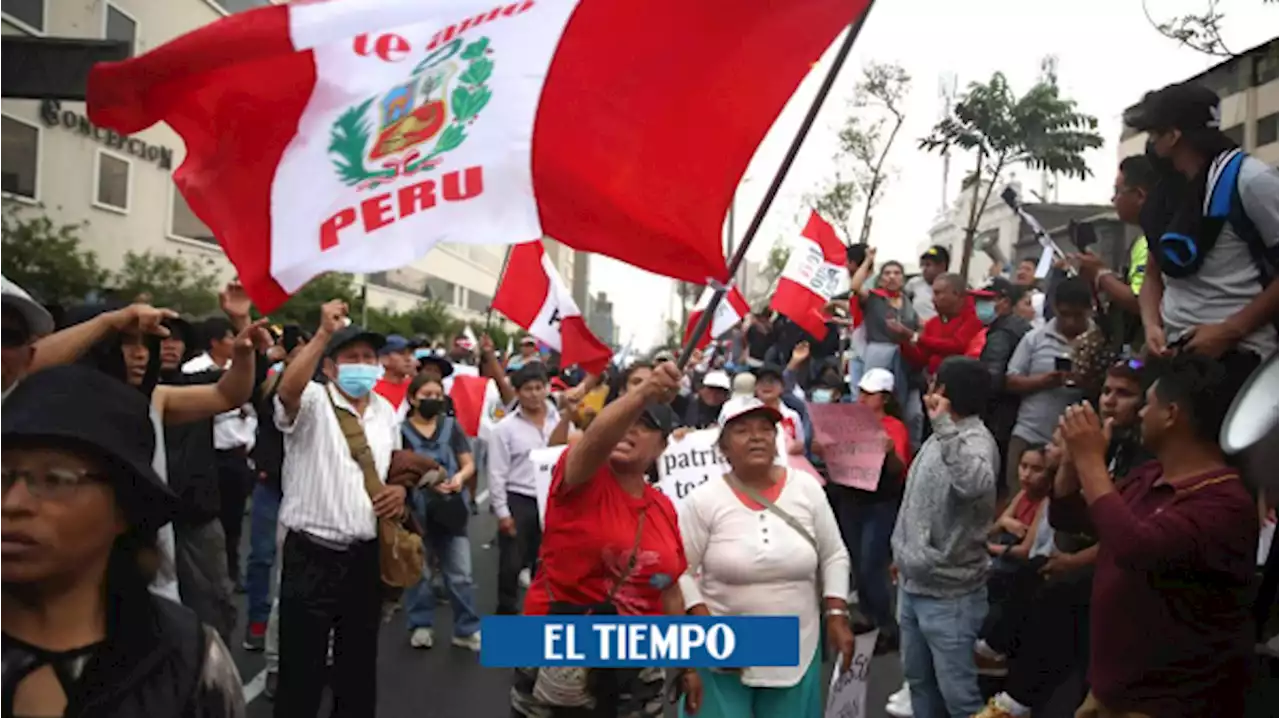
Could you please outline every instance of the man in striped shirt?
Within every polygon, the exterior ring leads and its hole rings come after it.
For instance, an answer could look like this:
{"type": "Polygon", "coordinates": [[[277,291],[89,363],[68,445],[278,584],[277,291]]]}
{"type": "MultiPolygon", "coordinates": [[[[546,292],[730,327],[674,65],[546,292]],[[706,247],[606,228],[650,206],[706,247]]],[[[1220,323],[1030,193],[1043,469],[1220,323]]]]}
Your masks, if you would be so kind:
{"type": "Polygon", "coordinates": [[[348,324],[346,303],[336,300],[322,306],[321,326],[313,338],[286,367],[275,398],[275,423],[284,435],[283,497],[278,520],[288,532],[283,544],[279,612],[279,681],[274,713],[281,718],[308,718],[316,715],[325,683],[332,685],[335,715],[374,715],[376,702],[377,649],[381,596],[376,518],[402,515],[406,490],[398,486],[384,486],[372,499],[366,490],[364,476],[338,421],[337,411],[355,415],[363,427],[378,477],[385,482],[392,452],[401,446],[398,411],[372,389],[382,372],[377,353],[386,341],[381,335],[348,324]],[[335,635],[333,672],[326,672],[326,657],[331,629],[335,635]],[[322,361],[327,384],[311,381],[317,366],[322,361]]]}

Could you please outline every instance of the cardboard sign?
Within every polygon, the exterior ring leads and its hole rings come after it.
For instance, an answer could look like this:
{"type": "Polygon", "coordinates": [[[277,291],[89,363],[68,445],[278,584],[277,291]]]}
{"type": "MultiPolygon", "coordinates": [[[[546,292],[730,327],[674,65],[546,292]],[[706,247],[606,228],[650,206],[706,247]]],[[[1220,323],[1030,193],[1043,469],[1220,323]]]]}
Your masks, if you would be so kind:
{"type": "Polygon", "coordinates": [[[868,408],[858,403],[807,404],[816,437],[823,445],[823,457],[831,482],[868,491],[876,491],[884,461],[886,435],[879,418],[868,408]]]}
{"type": "Polygon", "coordinates": [[[824,718],[863,718],[867,715],[866,706],[866,695],[869,670],[878,633],[878,630],[855,636],[854,657],[847,672],[840,672],[842,656],[837,656],[830,686],[824,718]]]}
{"type": "Polygon", "coordinates": [[[563,446],[558,446],[532,450],[529,455],[535,466],[535,496],[541,524],[545,529],[545,518],[553,469],[567,447],[563,446]]]}

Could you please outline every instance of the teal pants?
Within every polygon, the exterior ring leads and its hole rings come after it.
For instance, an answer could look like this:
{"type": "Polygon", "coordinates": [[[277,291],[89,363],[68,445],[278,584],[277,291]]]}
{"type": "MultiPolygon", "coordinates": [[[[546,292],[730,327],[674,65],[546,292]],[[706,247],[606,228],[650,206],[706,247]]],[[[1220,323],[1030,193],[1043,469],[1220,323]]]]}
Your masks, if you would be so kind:
{"type": "Polygon", "coordinates": [[[783,688],[751,687],[743,685],[738,674],[716,673],[706,669],[697,669],[703,685],[703,701],[699,712],[691,717],[680,702],[679,718],[821,718],[823,714],[822,660],[820,654],[815,655],[802,679],[794,686],[783,688]]]}

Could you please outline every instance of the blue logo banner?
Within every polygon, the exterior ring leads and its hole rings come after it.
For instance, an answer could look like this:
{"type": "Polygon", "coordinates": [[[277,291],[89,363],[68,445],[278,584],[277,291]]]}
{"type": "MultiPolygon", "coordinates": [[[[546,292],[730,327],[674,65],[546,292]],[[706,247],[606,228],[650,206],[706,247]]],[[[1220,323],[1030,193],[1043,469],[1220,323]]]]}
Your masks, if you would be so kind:
{"type": "Polygon", "coordinates": [[[795,666],[799,665],[799,621],[797,616],[763,617],[673,617],[560,615],[556,616],[484,616],[482,622],[481,665],[491,667],[571,666],[600,667],[696,666],[701,667],[795,666]]]}

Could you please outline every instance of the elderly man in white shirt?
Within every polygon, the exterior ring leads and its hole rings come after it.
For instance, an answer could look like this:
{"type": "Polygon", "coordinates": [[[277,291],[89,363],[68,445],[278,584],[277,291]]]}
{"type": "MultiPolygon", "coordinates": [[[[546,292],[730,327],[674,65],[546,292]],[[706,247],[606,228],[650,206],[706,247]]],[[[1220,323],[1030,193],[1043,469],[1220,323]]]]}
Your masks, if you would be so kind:
{"type": "Polygon", "coordinates": [[[821,634],[820,602],[827,619],[827,632],[834,652],[841,654],[847,671],[854,645],[847,604],[850,563],[836,520],[821,484],[811,474],[776,465],[779,411],[750,396],[727,401],[721,413],[718,445],[732,469],[722,480],[710,480],[692,491],[680,508],[680,527],[689,566],[679,582],[690,615],[799,615],[800,664],[794,667],[754,667],[730,674],[698,670],[704,694],[699,716],[746,718],[818,718],[822,715],[821,634]]]}
{"type": "Polygon", "coordinates": [[[284,371],[275,400],[275,423],[284,435],[283,497],[278,520],[287,532],[283,545],[279,611],[279,677],[274,714],[280,718],[311,718],[318,713],[323,688],[328,682],[334,695],[333,715],[372,715],[376,713],[377,639],[380,626],[381,590],[376,519],[403,516],[406,488],[386,485],[372,498],[367,491],[364,476],[339,422],[338,411],[354,415],[362,426],[378,477],[385,482],[393,451],[401,447],[400,418],[394,406],[371,390],[382,373],[377,353],[384,341],[382,336],[348,324],[346,303],[336,300],[323,305],[320,329],[284,371]],[[326,656],[331,630],[334,635],[334,669],[326,672],[326,656]],[[327,385],[311,380],[322,359],[327,385]]]}

